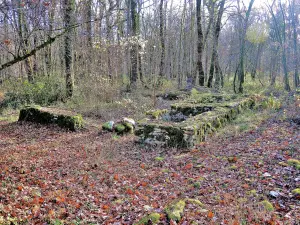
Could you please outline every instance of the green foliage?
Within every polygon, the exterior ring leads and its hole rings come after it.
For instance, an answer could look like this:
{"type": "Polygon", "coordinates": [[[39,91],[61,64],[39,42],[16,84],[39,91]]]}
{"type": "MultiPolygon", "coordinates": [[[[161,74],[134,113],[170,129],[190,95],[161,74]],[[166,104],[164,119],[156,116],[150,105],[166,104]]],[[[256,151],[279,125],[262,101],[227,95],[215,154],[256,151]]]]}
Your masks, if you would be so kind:
{"type": "Polygon", "coordinates": [[[246,39],[250,42],[254,44],[259,44],[265,42],[268,37],[268,33],[269,29],[267,25],[268,24],[262,23],[257,23],[252,25],[247,29],[246,38],[246,39]]]}
{"type": "Polygon", "coordinates": [[[3,108],[4,107],[18,108],[23,105],[30,104],[48,105],[55,102],[63,99],[65,91],[64,86],[64,82],[60,77],[54,76],[48,77],[41,77],[36,79],[34,83],[29,83],[28,80],[20,80],[22,79],[14,80],[10,80],[6,81],[3,85],[6,91],[4,97],[4,99],[1,104],[3,108]]]}
{"type": "Polygon", "coordinates": [[[64,225],[64,222],[58,219],[56,219],[50,224],[55,225],[64,225]]]}
{"type": "Polygon", "coordinates": [[[189,96],[193,99],[194,99],[198,98],[200,93],[194,88],[192,88],[191,92],[191,96],[189,96]]]}
{"type": "Polygon", "coordinates": [[[201,183],[199,182],[195,182],[194,184],[193,182],[193,187],[197,189],[199,189],[201,187],[201,183]]]}
{"type": "Polygon", "coordinates": [[[263,101],[262,100],[261,106],[265,109],[269,109],[267,108],[277,110],[281,108],[281,104],[280,100],[277,99],[272,96],[267,98],[263,101]]]}

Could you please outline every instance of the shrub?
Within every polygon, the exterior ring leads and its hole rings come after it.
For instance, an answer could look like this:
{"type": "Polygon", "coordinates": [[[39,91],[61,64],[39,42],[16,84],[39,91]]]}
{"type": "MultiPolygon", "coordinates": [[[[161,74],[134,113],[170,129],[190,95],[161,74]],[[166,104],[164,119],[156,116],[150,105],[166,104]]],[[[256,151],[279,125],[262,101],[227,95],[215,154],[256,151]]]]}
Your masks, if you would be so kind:
{"type": "Polygon", "coordinates": [[[14,80],[9,80],[5,82],[4,87],[6,91],[4,95],[4,99],[1,103],[2,108],[6,107],[17,108],[21,106],[21,105],[30,104],[48,105],[55,102],[63,99],[64,97],[63,93],[65,93],[64,82],[61,77],[55,76],[50,76],[48,77],[40,77],[36,79],[34,83],[30,83],[26,80],[22,80],[20,79],[16,81],[14,80]]]}

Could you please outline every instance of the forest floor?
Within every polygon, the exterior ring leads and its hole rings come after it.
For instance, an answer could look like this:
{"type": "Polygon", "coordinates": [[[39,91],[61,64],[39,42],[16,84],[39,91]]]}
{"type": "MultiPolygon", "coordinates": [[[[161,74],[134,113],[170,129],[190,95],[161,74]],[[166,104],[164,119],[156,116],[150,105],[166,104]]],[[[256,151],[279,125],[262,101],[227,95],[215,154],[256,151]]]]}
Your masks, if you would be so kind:
{"type": "Polygon", "coordinates": [[[94,128],[77,132],[68,132],[55,126],[45,126],[29,123],[0,121],[0,224],[34,224],[133,224],[150,212],[161,213],[160,224],[275,224],[300,224],[300,196],[291,191],[300,187],[300,170],[291,165],[287,164],[287,160],[292,158],[300,160],[300,127],[289,119],[289,114],[299,115],[299,105],[291,104],[284,109],[272,114],[255,129],[238,134],[228,135],[214,135],[191,151],[163,148],[151,148],[137,144],[134,136],[117,136],[110,133],[99,133],[98,129],[94,128]],[[202,208],[187,202],[182,219],[178,222],[168,221],[163,209],[173,201],[186,198],[199,199],[203,204],[202,208]],[[265,199],[273,205],[274,209],[262,206],[265,199]]]}

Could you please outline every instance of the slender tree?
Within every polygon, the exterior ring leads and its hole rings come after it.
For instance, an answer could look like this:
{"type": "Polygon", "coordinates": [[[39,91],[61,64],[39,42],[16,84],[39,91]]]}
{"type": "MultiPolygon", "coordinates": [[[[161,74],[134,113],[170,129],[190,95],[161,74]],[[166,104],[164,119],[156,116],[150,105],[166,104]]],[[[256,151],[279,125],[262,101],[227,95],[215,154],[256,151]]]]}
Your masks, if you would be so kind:
{"type": "Polygon", "coordinates": [[[164,30],[164,17],[163,6],[164,0],[160,0],[159,9],[160,25],[159,30],[160,28],[160,36],[161,52],[160,69],[159,76],[160,74],[160,80],[164,75],[164,70],[165,52],[165,47],[164,30]]]}
{"type": "Polygon", "coordinates": [[[299,27],[299,23],[298,18],[299,10],[297,14],[296,7],[296,5],[295,0],[292,0],[292,2],[290,2],[290,13],[292,25],[293,33],[293,41],[294,59],[294,85],[296,89],[300,84],[298,68],[299,55],[298,51],[297,29],[297,23],[299,27]]]}
{"type": "Polygon", "coordinates": [[[212,88],[212,81],[214,73],[215,73],[215,87],[218,89],[220,86],[222,78],[222,71],[219,62],[218,52],[219,38],[220,33],[221,29],[221,21],[224,10],[225,2],[225,0],[222,0],[220,3],[217,18],[215,25],[213,40],[212,56],[211,59],[210,70],[208,82],[208,87],[212,88]]]}
{"type": "Polygon", "coordinates": [[[73,77],[73,58],[72,60],[73,54],[73,49],[72,45],[73,39],[73,30],[72,26],[74,22],[74,16],[75,4],[74,0],[64,0],[64,16],[65,28],[67,31],[65,35],[64,44],[64,54],[65,66],[66,86],[66,97],[69,98],[73,96],[73,88],[74,84],[73,77]]]}
{"type": "Polygon", "coordinates": [[[290,91],[290,88],[288,74],[287,62],[286,51],[286,24],[285,20],[286,20],[284,11],[281,3],[279,3],[279,14],[281,14],[280,18],[279,16],[281,22],[279,22],[272,8],[273,4],[272,6],[269,6],[269,10],[272,16],[276,37],[277,40],[280,45],[281,51],[281,56],[282,64],[284,75],[284,86],[285,90],[290,91]]]}
{"type": "Polygon", "coordinates": [[[197,36],[198,34],[197,41],[197,68],[199,79],[199,84],[200,86],[204,86],[204,81],[205,77],[202,63],[203,45],[203,34],[201,22],[201,0],[196,0],[196,12],[197,30],[197,36]]]}
{"type": "MultiPolygon", "coordinates": [[[[236,73],[238,74],[238,78],[239,84],[238,91],[239,93],[243,93],[243,86],[245,79],[244,61],[245,55],[245,39],[248,26],[248,23],[249,19],[253,4],[254,4],[254,0],[250,0],[250,1],[246,14],[244,21],[243,22],[240,15],[239,19],[240,17],[240,24],[243,24],[243,27],[241,31],[240,32],[240,52],[239,61],[236,73]]],[[[234,81],[234,91],[236,91],[235,88],[235,78],[234,81]]],[[[238,1],[238,6],[239,4],[239,0],[238,1]]]]}

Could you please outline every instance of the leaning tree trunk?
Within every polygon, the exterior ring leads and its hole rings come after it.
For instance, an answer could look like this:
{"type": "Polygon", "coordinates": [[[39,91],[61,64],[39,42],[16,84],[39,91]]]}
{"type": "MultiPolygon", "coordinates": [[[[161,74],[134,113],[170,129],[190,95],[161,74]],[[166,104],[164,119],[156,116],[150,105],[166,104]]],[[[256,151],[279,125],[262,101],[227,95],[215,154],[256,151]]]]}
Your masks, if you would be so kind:
{"type": "Polygon", "coordinates": [[[72,34],[73,36],[72,28],[74,9],[75,4],[74,0],[64,0],[64,11],[65,9],[64,16],[65,28],[67,31],[65,35],[64,44],[64,52],[65,68],[66,88],[66,97],[70,99],[73,95],[73,88],[74,84],[73,77],[73,64],[72,55],[73,51],[72,46],[72,34]]]}

